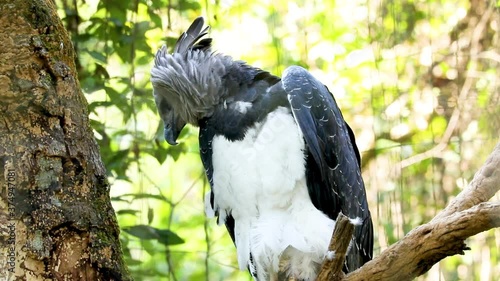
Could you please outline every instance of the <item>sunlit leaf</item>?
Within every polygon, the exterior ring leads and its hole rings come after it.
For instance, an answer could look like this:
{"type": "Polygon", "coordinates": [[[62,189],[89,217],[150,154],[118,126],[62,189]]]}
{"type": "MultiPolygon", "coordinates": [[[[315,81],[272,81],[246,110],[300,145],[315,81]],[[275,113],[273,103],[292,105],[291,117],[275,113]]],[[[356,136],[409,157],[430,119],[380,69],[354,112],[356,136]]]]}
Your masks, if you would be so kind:
{"type": "Polygon", "coordinates": [[[119,215],[123,215],[125,214],[130,215],[134,215],[134,216],[138,213],[140,213],[140,211],[131,209],[122,209],[115,212],[119,215]]]}
{"type": "Polygon", "coordinates": [[[153,227],[146,225],[136,225],[129,228],[124,228],[123,230],[129,234],[144,240],[156,239],[160,238],[157,229],[153,227]]]}
{"type": "Polygon", "coordinates": [[[183,239],[173,232],[167,229],[162,229],[164,230],[158,230],[158,234],[160,235],[160,238],[157,240],[161,243],[165,245],[174,245],[183,244],[185,241],[183,239]]]}
{"type": "Polygon", "coordinates": [[[143,240],[147,240],[156,239],[162,244],[167,245],[175,245],[184,243],[184,240],[176,234],[170,230],[166,229],[160,229],[156,228],[146,225],[136,225],[128,228],[124,228],[124,231],[131,235],[139,238],[143,240]]]}
{"type": "Polygon", "coordinates": [[[143,263],[142,261],[130,258],[126,259],[125,261],[128,266],[132,266],[139,265],[143,263]]]}
{"type": "Polygon", "coordinates": [[[131,194],[125,194],[120,196],[123,197],[129,196],[133,198],[133,200],[138,199],[155,199],[159,200],[166,201],[168,202],[165,197],[164,197],[160,195],[143,193],[135,193],[131,194]]]}
{"type": "Polygon", "coordinates": [[[148,212],[147,214],[148,220],[148,224],[151,224],[152,220],[153,222],[154,216],[154,210],[152,208],[148,208],[148,212]]]}
{"type": "Polygon", "coordinates": [[[106,64],[107,62],[107,61],[106,57],[102,53],[95,51],[87,51],[91,57],[95,59],[95,60],[101,64],[106,64]]]}

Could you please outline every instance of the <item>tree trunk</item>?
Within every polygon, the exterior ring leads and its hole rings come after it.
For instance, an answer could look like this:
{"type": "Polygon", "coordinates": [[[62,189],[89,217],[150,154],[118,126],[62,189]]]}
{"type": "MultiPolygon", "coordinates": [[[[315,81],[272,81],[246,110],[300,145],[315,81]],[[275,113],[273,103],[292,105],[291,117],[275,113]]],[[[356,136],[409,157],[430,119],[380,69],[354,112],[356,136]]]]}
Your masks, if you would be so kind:
{"type": "Polygon", "coordinates": [[[0,167],[1,174],[0,211],[0,280],[129,280],[130,278],[123,261],[116,218],[109,197],[109,187],[104,166],[89,123],[86,101],[80,89],[74,62],[74,54],[71,42],[57,14],[53,0],[2,0],[0,7],[0,167]]]}

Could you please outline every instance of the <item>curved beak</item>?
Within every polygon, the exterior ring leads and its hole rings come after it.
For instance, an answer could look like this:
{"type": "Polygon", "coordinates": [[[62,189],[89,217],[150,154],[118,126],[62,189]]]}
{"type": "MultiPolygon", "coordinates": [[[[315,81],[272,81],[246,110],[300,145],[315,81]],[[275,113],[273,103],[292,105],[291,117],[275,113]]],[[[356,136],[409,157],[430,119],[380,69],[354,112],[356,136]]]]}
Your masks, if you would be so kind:
{"type": "Polygon", "coordinates": [[[164,120],[164,136],[166,141],[171,145],[177,145],[176,141],[180,133],[186,124],[186,122],[182,121],[180,117],[179,119],[173,112],[168,116],[168,120],[164,120]]]}
{"type": "Polygon", "coordinates": [[[160,116],[164,124],[164,136],[166,141],[171,145],[177,145],[176,141],[180,133],[186,124],[186,122],[182,120],[172,107],[168,101],[165,97],[166,96],[161,94],[164,89],[161,87],[158,89],[154,88],[154,96],[156,105],[160,116]]]}

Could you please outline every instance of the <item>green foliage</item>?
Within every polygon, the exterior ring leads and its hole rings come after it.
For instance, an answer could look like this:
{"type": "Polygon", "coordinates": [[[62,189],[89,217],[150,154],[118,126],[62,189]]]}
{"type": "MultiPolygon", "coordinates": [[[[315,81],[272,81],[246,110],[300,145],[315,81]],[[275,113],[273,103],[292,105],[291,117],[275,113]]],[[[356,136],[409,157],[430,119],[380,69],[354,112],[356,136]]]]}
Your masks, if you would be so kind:
{"type": "Polygon", "coordinates": [[[148,225],[135,225],[131,227],[127,227],[121,228],[126,232],[131,235],[139,238],[142,240],[149,240],[153,239],[166,246],[171,245],[176,245],[184,243],[183,239],[173,232],[167,229],[160,229],[152,227],[148,225]]]}
{"type": "MultiPolygon", "coordinates": [[[[111,196],[122,229],[121,240],[128,265],[137,280],[249,280],[249,274],[237,271],[234,247],[224,228],[205,218],[203,211],[204,196],[208,188],[199,159],[196,127],[183,130],[178,146],[169,146],[163,139],[163,129],[153,101],[149,73],[156,50],[164,43],[171,48],[179,35],[196,16],[204,15],[212,27],[215,49],[279,75],[288,66],[293,64],[305,66],[330,88],[357,137],[357,142],[363,154],[362,161],[369,202],[375,225],[376,254],[405,235],[408,231],[430,219],[465,186],[497,140],[500,127],[500,67],[498,62],[499,30],[498,2],[489,6],[473,5],[466,1],[303,1],[268,1],[232,2],[144,0],[92,0],[80,1],[58,0],[60,14],[73,38],[81,86],[88,100],[91,121],[112,185],[111,196]],[[488,9],[493,9],[481,34],[474,29],[488,9]]],[[[491,231],[469,241],[472,251],[463,257],[447,258],[421,279],[429,280],[495,280],[500,278],[499,257],[494,237],[499,231],[491,231]],[[484,268],[489,269],[487,277],[482,273],[484,268]]]]}

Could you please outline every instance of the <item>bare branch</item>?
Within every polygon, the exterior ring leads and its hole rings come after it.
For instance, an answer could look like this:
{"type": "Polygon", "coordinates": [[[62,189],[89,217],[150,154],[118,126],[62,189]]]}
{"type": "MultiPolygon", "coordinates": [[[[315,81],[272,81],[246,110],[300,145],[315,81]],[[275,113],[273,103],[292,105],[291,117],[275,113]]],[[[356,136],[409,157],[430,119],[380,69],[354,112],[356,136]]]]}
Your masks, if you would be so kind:
{"type": "Polygon", "coordinates": [[[496,203],[486,202],[468,209],[423,225],[413,230],[409,233],[401,240],[384,251],[378,257],[364,265],[362,268],[346,276],[345,280],[395,280],[399,281],[410,280],[426,272],[436,263],[445,257],[457,254],[464,254],[464,250],[468,250],[464,242],[465,239],[476,234],[489,229],[500,226],[500,203],[496,203]]]}
{"type": "Polygon", "coordinates": [[[320,271],[316,280],[318,281],[325,280],[341,280],[344,276],[342,269],[345,261],[345,257],[350,243],[351,242],[354,229],[354,226],[348,217],[339,212],[335,225],[330,242],[327,255],[323,263],[320,271]]]}
{"type": "Polygon", "coordinates": [[[482,202],[486,202],[496,194],[500,188],[500,141],[485,162],[485,163],[475,175],[473,179],[466,188],[451,201],[447,208],[437,215],[433,220],[433,221],[449,215],[458,211],[464,210],[469,208],[482,202]]]}

